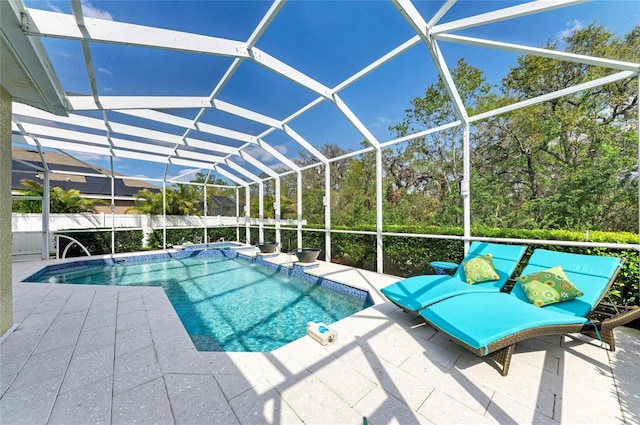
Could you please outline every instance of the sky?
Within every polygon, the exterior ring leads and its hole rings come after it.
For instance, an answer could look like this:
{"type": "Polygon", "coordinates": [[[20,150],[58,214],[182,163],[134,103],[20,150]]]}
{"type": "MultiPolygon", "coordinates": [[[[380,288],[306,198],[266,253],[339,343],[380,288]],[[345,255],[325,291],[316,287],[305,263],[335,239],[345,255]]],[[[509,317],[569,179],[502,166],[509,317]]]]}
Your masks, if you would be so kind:
{"type": "MultiPolygon", "coordinates": [[[[392,4],[385,1],[291,1],[287,2],[255,46],[330,88],[332,88],[416,34],[392,4]]],[[[99,94],[105,96],[209,96],[231,63],[231,58],[172,51],[91,43],[91,52],[99,94]]],[[[83,13],[88,17],[152,26],[242,41],[246,41],[272,4],[265,1],[156,1],[83,1],[83,13]]],[[[393,139],[388,127],[401,122],[414,97],[423,95],[426,88],[437,81],[437,74],[425,47],[419,44],[339,93],[344,102],[381,143],[393,139]]],[[[463,30],[456,34],[539,47],[549,42],[562,44],[562,37],[595,22],[620,35],[625,34],[640,22],[640,2],[633,0],[604,0],[584,3],[535,15],[463,30]]],[[[219,94],[218,99],[282,120],[317,98],[316,94],[246,59],[219,94]]],[[[289,123],[294,130],[316,147],[332,142],[349,151],[360,149],[363,137],[330,102],[326,101],[289,123]]],[[[66,92],[91,95],[80,42],[48,38],[42,41],[66,92]]],[[[517,62],[517,54],[440,42],[440,47],[448,66],[452,68],[460,57],[482,70],[488,82],[496,85],[517,62]]],[[[458,1],[439,22],[445,22],[522,3],[506,1],[458,1]]],[[[257,135],[268,129],[263,125],[212,109],[204,114],[203,122],[257,135]]],[[[118,158],[114,162],[115,171],[132,176],[163,178],[164,165],[118,158]]],[[[288,157],[297,157],[302,148],[282,131],[274,131],[263,139],[288,157]]],[[[25,0],[27,7],[71,14],[70,0],[25,0]]],[[[427,22],[444,2],[431,0],[414,3],[427,22]]],[[[110,112],[108,118],[128,124],[150,126],[148,121],[110,112]]],[[[104,157],[77,153],[78,158],[106,167],[110,164],[104,157]]],[[[237,142],[195,132],[192,137],[238,146],[237,142]]],[[[194,109],[164,111],[193,120],[198,111],[194,109]]],[[[173,164],[167,171],[169,177],[179,176],[190,170],[173,164]]],[[[154,124],[152,128],[181,135],[183,131],[170,125],[154,124]]],[[[270,165],[276,164],[269,155],[257,149],[250,152],[270,165]]],[[[256,174],[260,173],[247,163],[237,161],[256,174]]]]}

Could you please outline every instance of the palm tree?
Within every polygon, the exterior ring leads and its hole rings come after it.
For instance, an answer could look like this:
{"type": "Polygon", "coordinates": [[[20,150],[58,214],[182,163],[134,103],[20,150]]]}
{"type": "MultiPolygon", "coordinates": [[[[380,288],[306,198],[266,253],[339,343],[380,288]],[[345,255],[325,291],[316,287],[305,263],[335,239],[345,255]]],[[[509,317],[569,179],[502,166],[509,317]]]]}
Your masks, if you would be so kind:
{"type": "MultiPolygon", "coordinates": [[[[39,200],[24,200],[20,199],[12,202],[12,211],[19,213],[42,213],[42,202],[39,200]]],[[[20,183],[28,189],[19,190],[20,194],[24,196],[43,197],[44,195],[44,187],[37,182],[27,179],[22,179],[20,183]]]]}
{"type": "MultiPolygon", "coordinates": [[[[166,211],[168,215],[200,215],[201,213],[199,206],[201,194],[197,187],[189,185],[181,185],[174,187],[169,187],[166,191],[166,211]]],[[[127,209],[126,212],[132,211],[136,211],[143,214],[159,215],[163,215],[163,196],[162,192],[152,192],[146,188],[138,192],[135,196],[135,205],[127,209]]]]}
{"type": "Polygon", "coordinates": [[[53,187],[50,192],[50,208],[52,213],[66,213],[70,214],[75,213],[91,212],[96,213],[95,204],[100,203],[103,201],[84,198],[81,195],[79,190],[75,189],[65,190],[59,187],[53,187]]]}
{"type": "Polygon", "coordinates": [[[201,192],[197,186],[183,184],[179,184],[169,189],[167,193],[167,209],[170,214],[175,215],[201,215],[200,207],[199,209],[198,206],[200,202],[201,192]]]}
{"type": "Polygon", "coordinates": [[[125,212],[134,211],[144,214],[157,215],[163,215],[163,196],[162,192],[152,192],[148,189],[142,189],[135,196],[135,205],[127,209],[125,212]]]}
{"type": "MultiPolygon", "coordinates": [[[[95,205],[103,201],[83,198],[78,190],[72,189],[66,191],[59,187],[52,187],[50,190],[50,213],[73,213],[96,212],[95,205]]],[[[12,207],[13,211],[23,213],[42,213],[42,202],[37,200],[18,200],[14,202],[12,207]]],[[[44,186],[38,182],[27,179],[22,179],[20,183],[28,189],[20,190],[21,195],[30,196],[44,197],[44,186]]]]}

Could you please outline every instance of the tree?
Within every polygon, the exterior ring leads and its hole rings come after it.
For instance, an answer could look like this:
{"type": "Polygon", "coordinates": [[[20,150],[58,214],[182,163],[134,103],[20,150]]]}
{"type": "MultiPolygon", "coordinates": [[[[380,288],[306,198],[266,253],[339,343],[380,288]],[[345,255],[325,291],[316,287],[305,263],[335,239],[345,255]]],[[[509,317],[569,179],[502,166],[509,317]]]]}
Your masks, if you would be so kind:
{"type": "MultiPolygon", "coordinates": [[[[195,189],[195,186],[183,184],[179,184],[174,187],[168,187],[166,191],[166,215],[202,215],[202,209],[198,208],[200,197],[199,191],[195,189]]],[[[135,205],[127,209],[126,212],[135,211],[144,214],[159,215],[163,215],[164,207],[163,192],[152,192],[148,189],[141,189],[135,196],[135,205]]]]}
{"type": "MultiPolygon", "coordinates": [[[[492,218],[487,223],[510,226],[580,230],[588,229],[637,231],[637,127],[637,84],[634,79],[628,79],[549,101],[488,120],[478,126],[480,135],[473,158],[472,204],[474,217],[492,218]]],[[[502,82],[503,103],[510,103],[534,97],[608,75],[615,71],[599,67],[529,55],[521,57],[502,82]]],[[[638,62],[640,26],[622,39],[600,26],[591,25],[565,38],[569,52],[638,62]]],[[[556,49],[556,45],[550,42],[545,48],[556,49]]]]}
{"type": "Polygon", "coordinates": [[[127,209],[125,213],[132,211],[141,213],[142,214],[159,215],[163,215],[164,208],[163,207],[163,192],[152,192],[148,189],[141,189],[135,196],[135,205],[127,209]]]}
{"type": "MultiPolygon", "coordinates": [[[[50,213],[73,213],[96,212],[95,205],[103,202],[99,200],[91,199],[82,197],[79,191],[75,189],[65,190],[59,187],[50,187],[50,213]]],[[[42,202],[35,200],[18,200],[13,202],[13,211],[21,213],[42,213],[42,202]]],[[[22,179],[20,183],[28,189],[20,191],[23,196],[31,196],[44,197],[44,186],[38,182],[27,179],[22,179]]]]}
{"type": "MultiPolygon", "coordinates": [[[[401,211],[397,216],[410,217],[416,222],[430,222],[443,225],[460,225],[462,221],[462,203],[460,195],[460,183],[462,179],[462,145],[463,131],[461,126],[428,136],[413,139],[404,146],[396,147],[393,153],[384,153],[383,158],[386,175],[385,184],[386,200],[389,207],[401,211]],[[414,205],[421,205],[416,209],[410,207],[414,205]]],[[[454,122],[458,117],[443,80],[439,79],[437,83],[427,87],[424,96],[414,98],[404,120],[390,129],[399,137],[454,122]]],[[[486,105],[481,101],[489,94],[491,89],[480,70],[470,65],[463,59],[459,59],[451,74],[469,114],[486,105]]]]}
{"type": "Polygon", "coordinates": [[[202,215],[202,187],[188,184],[177,184],[167,189],[167,214],[172,215],[202,215]]]}

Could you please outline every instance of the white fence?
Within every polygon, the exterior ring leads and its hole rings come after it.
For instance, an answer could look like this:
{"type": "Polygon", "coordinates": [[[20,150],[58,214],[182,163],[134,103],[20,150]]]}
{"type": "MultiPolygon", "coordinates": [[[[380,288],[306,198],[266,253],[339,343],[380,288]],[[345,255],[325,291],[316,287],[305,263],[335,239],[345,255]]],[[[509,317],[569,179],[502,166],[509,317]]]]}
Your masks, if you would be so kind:
{"type": "MultiPolygon", "coordinates": [[[[245,217],[240,218],[224,216],[166,216],[159,216],[124,214],[113,214],[102,213],[98,214],[49,214],[49,226],[50,232],[54,232],[66,230],[99,230],[108,231],[113,228],[118,229],[142,230],[145,237],[154,229],[171,228],[206,228],[237,226],[244,227],[247,223],[245,217]]],[[[45,239],[43,233],[42,214],[26,214],[12,213],[12,255],[29,254],[38,254],[43,252],[43,243],[45,239]]],[[[280,220],[281,226],[297,226],[297,220],[280,220]]],[[[276,221],[272,219],[264,219],[262,224],[270,226],[276,225],[276,221]]],[[[248,223],[253,226],[259,225],[259,219],[251,218],[248,223]]]]}

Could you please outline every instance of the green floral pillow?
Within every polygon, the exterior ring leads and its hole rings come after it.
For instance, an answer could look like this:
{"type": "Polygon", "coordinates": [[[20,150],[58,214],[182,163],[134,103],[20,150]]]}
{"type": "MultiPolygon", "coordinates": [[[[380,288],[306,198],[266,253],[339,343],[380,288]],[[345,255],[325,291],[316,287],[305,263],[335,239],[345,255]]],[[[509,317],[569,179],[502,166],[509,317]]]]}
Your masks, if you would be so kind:
{"type": "Polygon", "coordinates": [[[499,276],[496,271],[492,259],[491,253],[473,258],[463,262],[462,265],[464,270],[467,283],[472,284],[487,281],[498,280],[499,276]]]}
{"type": "Polygon", "coordinates": [[[524,276],[521,276],[516,279],[520,284],[524,292],[531,303],[539,307],[546,305],[576,298],[584,294],[570,282],[561,266],[556,266],[546,270],[524,276]]]}

